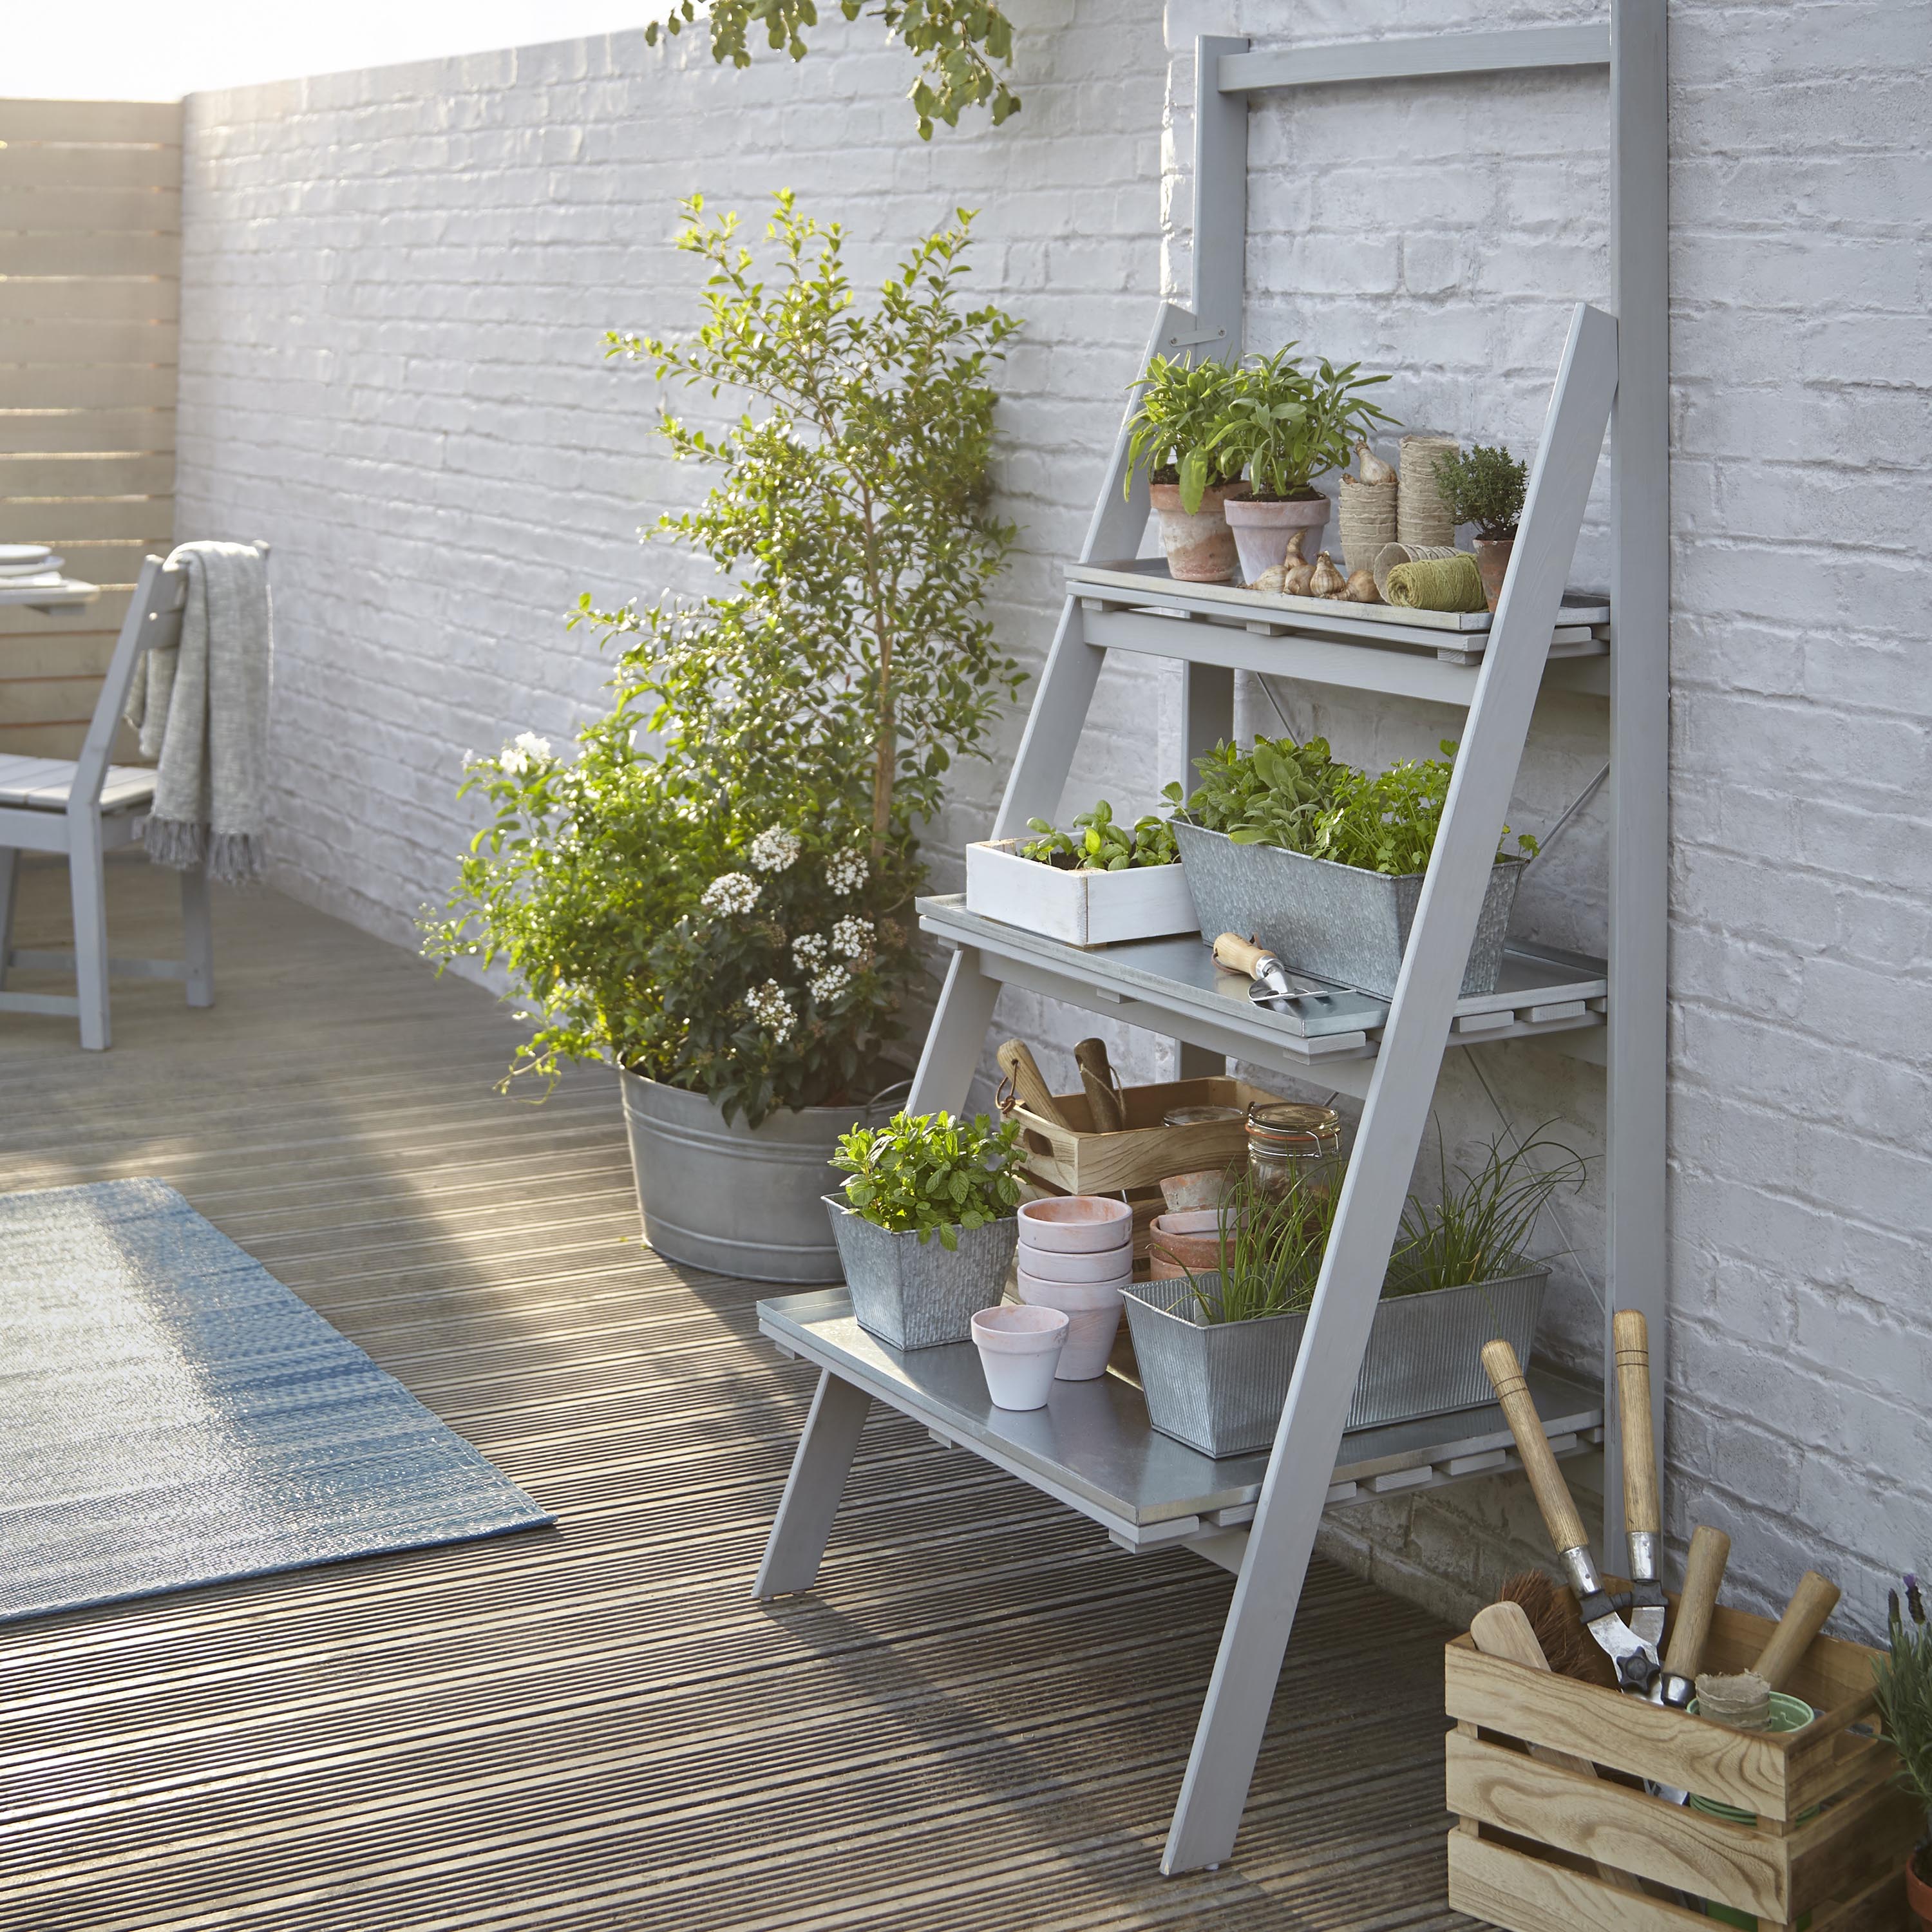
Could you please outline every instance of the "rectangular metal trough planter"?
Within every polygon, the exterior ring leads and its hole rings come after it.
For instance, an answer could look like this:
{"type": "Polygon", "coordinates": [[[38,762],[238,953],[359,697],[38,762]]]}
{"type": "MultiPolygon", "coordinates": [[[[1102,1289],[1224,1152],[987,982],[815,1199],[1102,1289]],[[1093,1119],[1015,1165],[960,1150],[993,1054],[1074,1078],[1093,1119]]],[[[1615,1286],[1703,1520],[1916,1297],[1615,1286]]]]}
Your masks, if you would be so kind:
{"type": "MultiPolygon", "coordinates": [[[[1235,932],[1275,952],[1288,968],[1384,997],[1393,995],[1426,874],[1388,875],[1264,844],[1237,844],[1225,834],[1191,825],[1177,817],[1172,823],[1203,935],[1210,940],[1223,931],[1235,932]]],[[[1496,988],[1514,898],[1526,860],[1501,860],[1492,867],[1460,991],[1464,997],[1488,994],[1496,988]]]]}
{"type": "MultiPolygon", "coordinates": [[[[1226,1324],[1200,1322],[1192,1285],[1185,1278],[1132,1284],[1123,1293],[1150,1421],[1154,1429],[1213,1457],[1253,1452],[1273,1443],[1307,1324],[1305,1312],[1226,1324]]],[[[1413,1420],[1486,1404],[1494,1397],[1479,1358],[1483,1345],[1497,1336],[1509,1340],[1521,1360],[1528,1361],[1549,1270],[1540,1267],[1483,1283],[1381,1300],[1346,1425],[1351,1430],[1413,1420]]],[[[1198,1278],[1210,1298],[1220,1286],[1218,1273],[1198,1278]]]]}
{"type": "Polygon", "coordinates": [[[958,1228],[956,1247],[948,1250],[934,1232],[922,1243],[916,1232],[888,1231],[865,1219],[833,1196],[824,1197],[859,1326],[896,1348],[910,1350],[969,1341],[972,1316],[999,1304],[1017,1247],[1018,1222],[1012,1214],[970,1229],[958,1228]]]}

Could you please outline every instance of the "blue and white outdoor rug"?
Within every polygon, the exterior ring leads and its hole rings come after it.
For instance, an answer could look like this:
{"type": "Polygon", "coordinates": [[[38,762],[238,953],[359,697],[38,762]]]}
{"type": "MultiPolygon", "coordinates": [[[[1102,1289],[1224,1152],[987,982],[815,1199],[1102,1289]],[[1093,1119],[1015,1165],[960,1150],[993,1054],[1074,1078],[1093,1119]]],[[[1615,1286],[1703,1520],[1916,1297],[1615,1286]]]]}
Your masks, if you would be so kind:
{"type": "Polygon", "coordinates": [[[484,1538],[554,1520],[352,1343],[163,1184],[137,1179],[0,1197],[0,1622],[372,1554],[484,1538]]]}

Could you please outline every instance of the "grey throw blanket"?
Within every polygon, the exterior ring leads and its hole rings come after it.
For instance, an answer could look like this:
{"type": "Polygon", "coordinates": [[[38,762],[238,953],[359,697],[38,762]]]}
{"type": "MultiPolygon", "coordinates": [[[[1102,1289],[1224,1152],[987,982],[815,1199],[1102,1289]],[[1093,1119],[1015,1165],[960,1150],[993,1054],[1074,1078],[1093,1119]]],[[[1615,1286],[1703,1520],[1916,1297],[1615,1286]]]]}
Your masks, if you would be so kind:
{"type": "Polygon", "coordinates": [[[189,572],[179,647],[147,651],[137,667],[124,715],[140,734],[142,755],[158,760],[155,795],[144,839],[151,862],[184,870],[202,866],[217,881],[246,884],[262,872],[268,713],[272,644],[269,602],[264,556],[252,545],[204,542],[177,546],[167,561],[189,572]]]}

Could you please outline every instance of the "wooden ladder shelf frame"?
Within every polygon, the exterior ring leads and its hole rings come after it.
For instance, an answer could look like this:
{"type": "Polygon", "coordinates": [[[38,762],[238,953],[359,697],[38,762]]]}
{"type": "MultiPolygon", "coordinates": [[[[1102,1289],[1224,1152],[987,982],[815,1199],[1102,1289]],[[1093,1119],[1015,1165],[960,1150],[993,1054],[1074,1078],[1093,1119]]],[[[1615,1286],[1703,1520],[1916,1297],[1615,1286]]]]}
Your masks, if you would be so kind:
{"type": "MultiPolygon", "coordinates": [[[[1197,42],[1192,307],[1161,304],[1148,352],[1212,351],[1232,362],[1243,350],[1248,101],[1255,93],[1309,86],[1607,65],[1612,111],[1612,315],[1582,303],[1575,309],[1532,472],[1520,532],[1474,686],[1443,818],[1388,1021],[1370,1072],[1360,1126],[1293,1379],[1250,1525],[1217,1534],[1211,1556],[1238,1579],[1161,1864],[1164,1873],[1217,1866],[1233,1850],[1412,1171],[1438,1076],[1481,895],[1518,771],[1606,425],[1611,434],[1610,848],[1605,1371],[1606,1547],[1623,1543],[1610,1319],[1618,1309],[1639,1308],[1649,1320],[1653,1362],[1664,1361],[1666,994],[1668,691],[1667,170],[1664,0],[1613,0],[1610,24],[1415,37],[1255,53],[1242,39],[1205,36],[1197,42]]],[[[1067,596],[992,835],[1012,837],[1030,817],[1056,812],[1106,653],[1087,638],[1079,598],[1067,596]]],[[[804,1587],[816,1570],[869,1400],[827,1371],[821,1380],[760,1575],[759,1592],[804,1587]]],[[[965,947],[953,955],[908,1105],[916,1112],[964,1104],[1000,984],[965,947]]],[[[1192,626],[1181,736],[1187,764],[1233,733],[1234,672],[1192,626]]],[[[1144,480],[1130,473],[1123,427],[1079,556],[1083,564],[1135,554],[1149,512],[1144,480]]],[[[1660,1448],[1664,1376],[1657,1375],[1653,1426],[1660,1448]]],[[[1206,1070],[1201,1048],[1183,1045],[1183,1072],[1206,1070]]]]}

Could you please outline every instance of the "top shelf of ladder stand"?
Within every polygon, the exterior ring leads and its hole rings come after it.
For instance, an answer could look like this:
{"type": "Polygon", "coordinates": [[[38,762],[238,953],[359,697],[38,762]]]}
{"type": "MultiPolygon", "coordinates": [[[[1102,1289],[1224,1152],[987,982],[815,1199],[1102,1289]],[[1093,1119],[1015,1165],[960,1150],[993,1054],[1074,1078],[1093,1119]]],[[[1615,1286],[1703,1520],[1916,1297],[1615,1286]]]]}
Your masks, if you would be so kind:
{"type": "MultiPolygon", "coordinates": [[[[1473,700],[1488,632],[1446,612],[1372,616],[1360,605],[1309,598],[1286,600],[1235,586],[1177,582],[1168,576],[1162,559],[1070,565],[1067,572],[1067,593],[1079,604],[1086,640],[1106,649],[1257,672],[1349,689],[1466,706],[1473,700]]],[[[1607,697],[1610,610],[1606,598],[1594,592],[1570,591],[1552,634],[1544,686],[1607,697]]]]}

